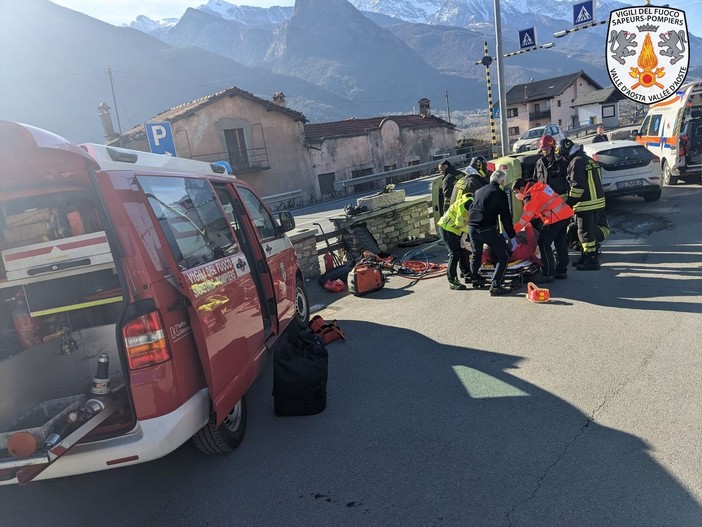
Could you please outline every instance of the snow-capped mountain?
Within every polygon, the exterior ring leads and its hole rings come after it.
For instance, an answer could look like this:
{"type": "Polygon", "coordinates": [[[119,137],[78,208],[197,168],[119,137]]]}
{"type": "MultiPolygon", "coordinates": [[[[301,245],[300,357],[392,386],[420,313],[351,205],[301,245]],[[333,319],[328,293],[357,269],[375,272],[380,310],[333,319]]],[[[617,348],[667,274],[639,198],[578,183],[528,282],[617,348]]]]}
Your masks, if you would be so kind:
{"type": "MultiPolygon", "coordinates": [[[[483,30],[492,26],[494,22],[494,0],[347,0],[356,8],[367,15],[382,15],[400,21],[436,25],[453,26],[477,30],[483,30]]],[[[195,8],[205,13],[250,26],[277,25],[290,20],[295,8],[278,6],[264,8],[233,4],[224,0],[211,0],[195,8]]],[[[572,21],[573,0],[501,0],[501,16],[506,27],[522,26],[538,17],[546,17],[552,20],[572,21]]],[[[702,34],[700,23],[702,13],[697,0],[678,0],[676,7],[686,10],[690,33],[702,34]]],[[[140,15],[130,27],[149,33],[159,33],[177,23],[177,19],[154,21],[140,15]]],[[[605,19],[609,11],[640,3],[633,0],[622,2],[615,0],[596,0],[594,17],[596,21],[605,19]]],[[[563,29],[570,26],[566,24],[563,29]]]]}
{"type": "Polygon", "coordinates": [[[246,25],[262,25],[271,24],[276,25],[286,21],[292,16],[294,7],[287,7],[275,6],[268,8],[264,8],[241,5],[235,5],[222,0],[209,0],[207,4],[200,5],[197,9],[211,15],[215,15],[228,20],[233,20],[246,25]]]}
{"type": "MultiPolygon", "coordinates": [[[[349,0],[356,8],[362,11],[384,14],[410,22],[468,27],[484,22],[491,22],[495,19],[493,14],[494,4],[493,0],[349,0]]],[[[573,2],[569,0],[550,0],[546,2],[542,0],[501,0],[500,6],[502,18],[507,22],[517,22],[522,14],[546,15],[555,19],[571,20],[573,2]]],[[[612,10],[630,5],[614,0],[600,0],[595,3],[595,20],[599,13],[608,13],[612,10]]]]}
{"type": "Polygon", "coordinates": [[[360,11],[383,14],[409,22],[418,23],[426,23],[434,18],[435,14],[441,10],[444,0],[354,0],[350,2],[360,11]]]}
{"type": "Polygon", "coordinates": [[[180,18],[168,18],[156,21],[153,20],[143,15],[139,15],[134,22],[128,25],[133,28],[146,33],[150,33],[162,30],[166,30],[174,26],[179,22],[180,18]]]}

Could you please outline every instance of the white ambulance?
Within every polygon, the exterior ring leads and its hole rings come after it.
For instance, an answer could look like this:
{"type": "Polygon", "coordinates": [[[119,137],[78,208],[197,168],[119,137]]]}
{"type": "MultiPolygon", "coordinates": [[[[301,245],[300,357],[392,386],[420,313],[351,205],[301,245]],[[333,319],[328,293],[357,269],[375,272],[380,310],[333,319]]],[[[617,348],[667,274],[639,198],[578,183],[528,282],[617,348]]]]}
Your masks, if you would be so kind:
{"type": "Polygon", "coordinates": [[[634,132],[637,142],[644,145],[654,154],[660,158],[664,184],[673,185],[680,179],[686,179],[702,175],[702,82],[692,82],[684,85],[671,97],[661,102],[651,105],[640,129],[634,132]]]}

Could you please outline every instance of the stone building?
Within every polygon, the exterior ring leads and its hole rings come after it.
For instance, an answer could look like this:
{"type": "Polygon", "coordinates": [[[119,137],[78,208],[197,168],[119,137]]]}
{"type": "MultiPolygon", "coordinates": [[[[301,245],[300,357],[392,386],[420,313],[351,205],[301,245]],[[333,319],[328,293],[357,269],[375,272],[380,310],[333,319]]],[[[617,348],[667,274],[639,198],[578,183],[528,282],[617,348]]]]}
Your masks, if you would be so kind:
{"type": "MultiPolygon", "coordinates": [[[[150,122],[170,122],[177,156],[210,162],[223,161],[230,165],[234,174],[254,187],[261,196],[275,197],[297,192],[296,204],[335,195],[334,182],[419,164],[455,151],[458,132],[453,124],[431,115],[430,101],[425,98],[419,101],[420,114],[414,115],[400,115],[309,124],[303,114],[286,107],[284,92],[276,92],[270,102],[237,88],[233,87],[222,91],[172,108],[154,117],[150,122]]],[[[126,132],[121,139],[122,147],[150,151],[146,128],[141,124],[126,132]]],[[[118,137],[108,143],[113,146],[121,144],[118,137]]],[[[414,174],[405,174],[392,180],[407,179],[414,174]]],[[[374,188],[374,183],[367,183],[367,189],[374,188]]]]}
{"type": "Polygon", "coordinates": [[[603,88],[593,79],[582,70],[568,75],[512,86],[506,94],[508,131],[510,142],[516,141],[520,135],[532,128],[552,124],[557,124],[565,131],[578,128],[580,124],[577,109],[573,109],[573,104],[577,98],[585,94],[603,88]]]}
{"type": "MultiPolygon", "coordinates": [[[[318,181],[319,195],[323,198],[336,194],[335,184],[347,180],[402,168],[429,161],[441,155],[455,152],[458,133],[454,125],[430,114],[429,99],[422,99],[419,104],[421,113],[417,115],[394,115],[312,124],[305,124],[305,141],[308,146],[312,167],[318,181]]],[[[354,188],[358,190],[368,190],[374,187],[374,183],[364,183],[354,188]]]]}
{"type": "MultiPolygon", "coordinates": [[[[174,107],[153,118],[153,122],[170,121],[177,156],[210,162],[225,161],[231,166],[236,177],[250,183],[263,197],[299,190],[308,196],[317,193],[317,184],[304,141],[304,126],[306,119],[302,113],[286,108],[284,94],[278,91],[274,96],[275,102],[262,99],[235,87],[174,107]]],[[[150,149],[144,126],[140,125],[126,132],[122,137],[123,147],[145,151],[150,149]]],[[[119,144],[118,139],[109,143],[115,147],[119,144]]]]}

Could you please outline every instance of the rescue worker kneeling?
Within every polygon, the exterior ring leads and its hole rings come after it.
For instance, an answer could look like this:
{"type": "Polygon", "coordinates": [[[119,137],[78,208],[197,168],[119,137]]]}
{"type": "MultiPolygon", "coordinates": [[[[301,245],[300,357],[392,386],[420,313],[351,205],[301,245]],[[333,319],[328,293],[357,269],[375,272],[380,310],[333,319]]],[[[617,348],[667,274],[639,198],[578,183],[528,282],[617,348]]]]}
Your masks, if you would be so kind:
{"type": "Polygon", "coordinates": [[[461,236],[468,231],[468,209],[473,200],[472,194],[462,194],[451,204],[446,212],[441,218],[438,223],[438,229],[442,239],[448,251],[448,260],[447,277],[449,281],[449,288],[453,290],[465,290],[466,286],[461,284],[457,276],[457,268],[460,262],[461,269],[469,269],[469,262],[467,260],[468,253],[461,248],[461,236]],[[463,257],[464,261],[460,261],[463,257]]]}
{"type": "Polygon", "coordinates": [[[515,231],[519,232],[533,220],[541,220],[542,226],[538,241],[542,263],[542,282],[552,282],[554,278],[567,279],[568,255],[568,248],[566,234],[566,230],[570,220],[574,213],[571,207],[547,184],[529,179],[519,179],[514,182],[512,189],[516,198],[524,202],[524,211],[522,217],[514,226],[515,231]],[[558,263],[556,263],[552,247],[554,243],[558,257],[558,263]]]}
{"type": "Polygon", "coordinates": [[[508,198],[502,187],[506,181],[506,173],[497,169],[490,177],[490,183],[482,187],[475,192],[474,200],[470,209],[469,224],[469,234],[472,246],[473,258],[471,264],[472,286],[480,289],[483,285],[479,272],[483,253],[483,245],[487,244],[496,263],[490,286],[490,294],[494,296],[509,293],[509,289],[501,287],[507,267],[510,251],[505,239],[499,232],[498,219],[499,219],[510,242],[516,235],[513,228],[508,198]]]}

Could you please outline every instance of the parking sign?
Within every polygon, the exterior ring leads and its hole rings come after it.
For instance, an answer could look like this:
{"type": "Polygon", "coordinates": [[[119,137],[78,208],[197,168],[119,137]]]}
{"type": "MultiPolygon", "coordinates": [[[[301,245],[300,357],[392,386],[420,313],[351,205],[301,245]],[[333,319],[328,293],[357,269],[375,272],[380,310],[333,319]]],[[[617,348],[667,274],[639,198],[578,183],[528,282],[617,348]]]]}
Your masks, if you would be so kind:
{"type": "Polygon", "coordinates": [[[172,130],[170,122],[164,121],[166,122],[153,122],[145,123],[145,129],[149,144],[151,153],[164,154],[176,156],[176,152],[175,147],[172,130]]]}

